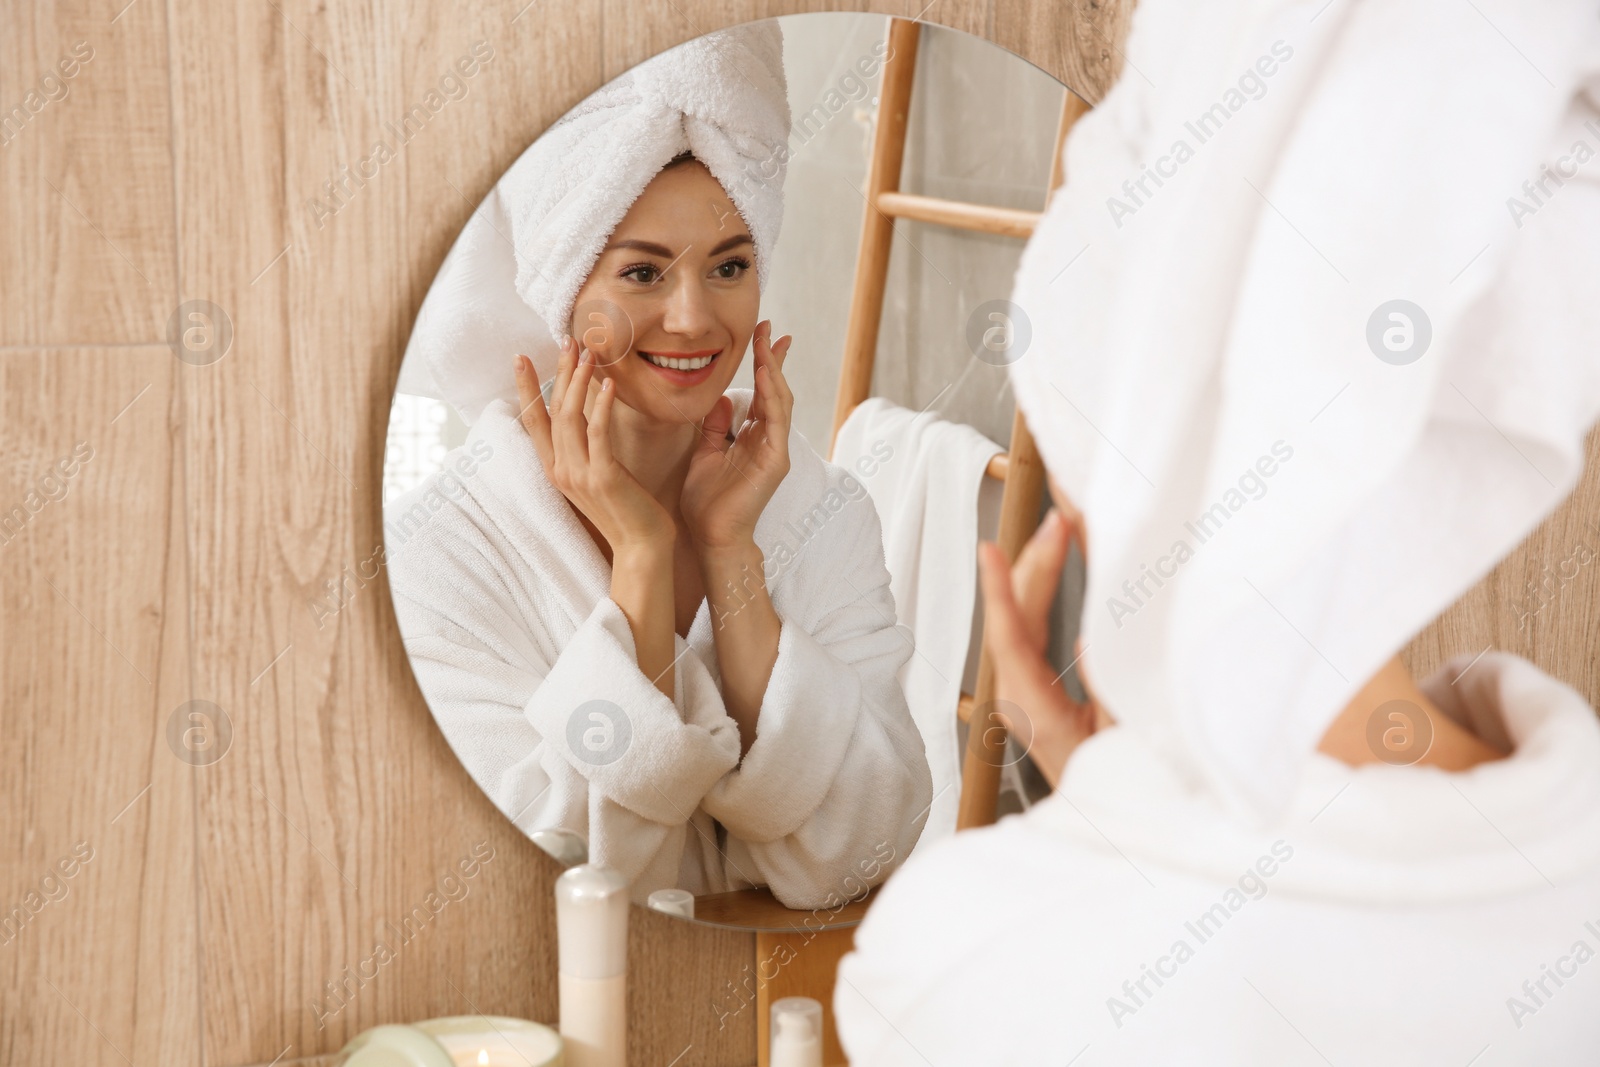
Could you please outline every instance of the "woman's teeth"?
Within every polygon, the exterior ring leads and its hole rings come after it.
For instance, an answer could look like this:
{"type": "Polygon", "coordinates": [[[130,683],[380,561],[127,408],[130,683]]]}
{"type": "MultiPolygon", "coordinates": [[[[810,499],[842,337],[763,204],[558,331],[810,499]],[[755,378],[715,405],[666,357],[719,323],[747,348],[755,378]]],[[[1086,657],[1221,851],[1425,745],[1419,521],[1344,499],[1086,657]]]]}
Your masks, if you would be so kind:
{"type": "Polygon", "coordinates": [[[691,358],[675,358],[663,357],[641,351],[639,354],[649,362],[661,367],[683,371],[693,371],[706,367],[716,356],[714,355],[691,358]]]}

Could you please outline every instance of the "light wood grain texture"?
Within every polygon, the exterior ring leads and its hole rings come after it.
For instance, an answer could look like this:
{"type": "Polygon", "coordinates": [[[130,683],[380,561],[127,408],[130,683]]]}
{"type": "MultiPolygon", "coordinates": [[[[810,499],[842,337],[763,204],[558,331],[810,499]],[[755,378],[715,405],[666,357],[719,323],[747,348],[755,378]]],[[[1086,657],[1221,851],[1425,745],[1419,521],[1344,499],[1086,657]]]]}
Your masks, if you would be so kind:
{"type": "Polygon", "coordinates": [[[0,345],[118,344],[160,340],[176,299],[165,8],[148,0],[115,17],[126,0],[40,4],[9,0],[0,6],[0,290],[0,345]]]}
{"type": "Polygon", "coordinates": [[[909,20],[893,19],[887,30],[888,47],[880,76],[867,174],[862,191],[864,200],[850,300],[850,306],[828,451],[832,456],[840,429],[852,411],[869,396],[883,310],[895,220],[875,205],[884,194],[899,189],[922,27],[909,20]]]}
{"type": "Polygon", "coordinates": [[[310,606],[345,568],[369,574],[380,540],[378,474],[387,407],[406,331],[429,278],[490,177],[565,104],[559,76],[529,104],[530,71],[571,65],[572,26],[507,24],[515,9],[468,14],[437,4],[406,10],[355,3],[220,6],[195,3],[175,6],[174,87],[184,290],[227,308],[237,333],[232,353],[189,377],[185,387],[196,685],[249,723],[234,760],[204,782],[199,798],[205,1042],[209,1063],[234,1064],[329,1052],[372,1024],[478,1011],[547,1020],[555,1018],[551,886],[557,870],[487,802],[449,751],[411,680],[382,579],[367,582],[335,617],[319,619],[310,606]],[[464,56],[459,99],[427,99],[464,56]],[[468,879],[457,866],[476,854],[491,857],[468,879]],[[419,103],[423,120],[395,132],[419,103]],[[372,152],[379,139],[388,142],[388,162],[372,152]]]}
{"type": "Polygon", "coordinates": [[[877,893],[877,886],[857,899],[839,901],[836,907],[811,909],[791,909],[779,903],[768,888],[761,887],[721,893],[701,895],[695,899],[695,918],[702,922],[754,930],[781,931],[793,930],[814,931],[860,922],[877,893]]]}
{"type": "MultiPolygon", "coordinates": [[[[1031,0],[995,0],[989,38],[1002,47],[1024,57],[1058,79],[1091,104],[1097,104],[1123,68],[1124,59],[1123,45],[1135,5],[1124,0],[1068,0],[1058,3],[1038,3],[1031,0]]],[[[1130,76],[1145,76],[1143,72],[1131,71],[1130,76]]]]}
{"type": "Polygon", "coordinates": [[[1585,472],[1576,490],[1522,544],[1411,642],[1401,657],[1416,677],[1426,677],[1455,655],[1475,656],[1490,647],[1522,655],[1584,694],[1594,706],[1600,707],[1600,430],[1588,435],[1585,472]]]}
{"type": "Polygon", "coordinates": [[[182,763],[167,746],[168,717],[188,696],[187,607],[182,549],[164,536],[181,517],[181,486],[176,484],[174,360],[165,347],[0,353],[0,590],[0,743],[14,767],[0,779],[0,1063],[199,1064],[192,780],[215,770],[182,763]]]}
{"type": "Polygon", "coordinates": [[[823,1063],[830,1066],[846,1062],[834,1023],[832,1004],[835,976],[839,962],[853,945],[854,927],[843,927],[814,932],[762,932],[757,934],[756,947],[758,990],[756,1009],[758,1028],[758,1067],[770,1067],[771,1009],[775,1002],[786,997],[808,997],[823,1005],[823,1063]]]}

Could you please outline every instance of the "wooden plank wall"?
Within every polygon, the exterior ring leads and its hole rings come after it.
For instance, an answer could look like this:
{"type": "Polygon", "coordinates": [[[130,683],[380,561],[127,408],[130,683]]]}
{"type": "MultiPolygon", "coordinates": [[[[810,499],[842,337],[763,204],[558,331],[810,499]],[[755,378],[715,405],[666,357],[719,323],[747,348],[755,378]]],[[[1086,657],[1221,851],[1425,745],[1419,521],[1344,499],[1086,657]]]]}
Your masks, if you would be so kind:
{"type": "MultiPolygon", "coordinates": [[[[550,1020],[556,1014],[550,863],[507,824],[451,757],[408,672],[381,573],[322,625],[310,605],[341,572],[366,569],[381,539],[379,479],[388,405],[410,323],[449,244],[498,174],[546,125],[603,82],[651,54],[726,24],[809,10],[865,10],[923,18],[993,39],[1096,99],[1110,81],[1131,4],[1098,0],[938,0],[934,4],[579,0],[378,3],[374,0],[0,0],[0,110],[44,101],[0,148],[0,506],[44,484],[53,497],[0,547],[0,744],[20,769],[0,777],[0,908],[47,901],[0,950],[0,1064],[233,1065],[313,1063],[376,1023],[482,1010],[550,1020]],[[453,69],[464,87],[367,178],[345,177],[453,69]],[[186,360],[167,347],[169,320],[188,301],[210,301],[226,318],[194,326],[186,360]],[[447,901],[407,938],[392,931],[433,893],[447,901]],[[460,882],[444,881],[472,852],[493,857],[460,882]],[[192,700],[221,709],[192,719],[192,700]]],[[[754,1062],[756,1021],[739,994],[754,935],[699,929],[636,910],[630,950],[634,1062],[727,1065],[754,1062]]]]}
{"type": "MultiPolygon", "coordinates": [[[[450,242],[497,175],[545,126],[601,83],[654,52],[727,24],[806,10],[856,9],[922,17],[994,40],[1096,99],[1112,78],[1131,3],[941,0],[935,4],[573,0],[384,4],[369,0],[74,0],[50,5],[4,0],[0,7],[0,110],[37,88],[45,102],[0,150],[0,507],[44,486],[50,498],[0,550],[0,744],[16,769],[0,777],[0,912],[30,898],[46,902],[0,950],[0,1062],[225,1066],[315,1062],[376,1023],[482,1010],[550,1020],[555,1014],[550,862],[520,838],[455,763],[409,676],[381,573],[322,625],[310,605],[346,568],[359,573],[381,542],[378,487],[388,403],[411,320],[450,242]],[[342,176],[452,69],[473,69],[464,90],[360,184],[342,176]],[[222,308],[233,337],[223,357],[176,359],[165,340],[175,308],[200,299],[222,308]],[[393,930],[433,893],[447,902],[405,936],[393,930]],[[189,718],[194,700],[216,704],[211,720],[189,718]],[[476,849],[474,876],[445,881],[476,849]]],[[[1600,700],[1600,566],[1530,595],[1527,583],[1568,572],[1577,544],[1600,549],[1600,478],[1593,467],[1576,497],[1410,648],[1416,670],[1490,644],[1518,651],[1600,700]]],[[[697,928],[635,911],[632,942],[632,1036],[636,1063],[733,1065],[753,1062],[756,1022],[740,991],[754,936],[697,928]]]]}

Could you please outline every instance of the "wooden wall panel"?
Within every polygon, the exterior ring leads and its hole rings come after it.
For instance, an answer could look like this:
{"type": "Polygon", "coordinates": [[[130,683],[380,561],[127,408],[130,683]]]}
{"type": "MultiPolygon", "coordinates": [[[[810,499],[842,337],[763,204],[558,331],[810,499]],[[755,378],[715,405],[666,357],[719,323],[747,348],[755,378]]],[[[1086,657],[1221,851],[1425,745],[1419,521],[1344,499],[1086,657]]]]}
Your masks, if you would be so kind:
{"type": "MultiPolygon", "coordinates": [[[[540,130],[602,81],[594,5],[467,12],[439,3],[402,11],[355,3],[176,8],[174,99],[184,291],[225,307],[234,327],[233,351],[190,377],[186,401],[197,686],[252,725],[233,763],[205,781],[199,800],[206,1061],[237,1065],[327,1052],[375,1023],[481,1011],[555,1018],[551,883],[557,871],[483,797],[451,755],[410,678],[383,578],[367,583],[335,617],[319,619],[311,605],[346,568],[359,572],[380,546],[379,481],[388,404],[410,324],[444,252],[494,179],[540,130]],[[397,946],[387,932],[474,847],[493,847],[495,857],[422,934],[397,946]],[[465,87],[401,147],[392,126],[465,56],[465,87]],[[376,140],[388,139],[394,158],[355,181],[376,140]],[[395,950],[393,963],[371,964],[379,940],[395,950]]],[[[693,1043],[710,1064],[746,1060],[752,1029],[716,1031],[711,1014],[662,1016],[659,1005],[737,969],[751,952],[749,935],[672,930],[649,937],[652,916],[640,916],[635,942],[641,977],[660,965],[660,943],[682,945],[671,958],[678,982],[644,983],[635,1003],[636,1046],[646,1061],[666,1062],[693,1043]]]]}
{"type": "Polygon", "coordinates": [[[198,804],[202,884],[204,1040],[209,1064],[238,1064],[327,1053],[372,1024],[478,1011],[554,1018],[554,971],[546,962],[554,870],[491,806],[452,757],[411,680],[383,582],[367,582],[332,619],[312,611],[328,582],[368,568],[381,541],[379,474],[388,403],[410,319],[445,248],[470,210],[445,182],[466,182],[480,194],[495,154],[482,152],[484,135],[518,136],[501,115],[523,113],[527,138],[555,108],[560,84],[544,92],[537,71],[572,59],[574,40],[533,33],[514,43],[498,13],[467,14],[451,4],[284,3],[174,6],[174,102],[184,292],[218,303],[234,323],[233,351],[189,377],[186,395],[196,686],[243,721],[237,759],[203,783],[198,804]],[[495,52],[405,144],[391,128],[481,39],[495,52]],[[472,878],[446,881],[475,852],[492,856],[472,878]],[[441,159],[481,156],[481,167],[440,174],[441,159]],[[389,161],[362,169],[378,140],[389,142],[389,161]],[[429,895],[449,902],[432,918],[429,895]]]}
{"type": "Polygon", "coordinates": [[[1585,473],[1575,491],[1511,554],[1412,641],[1402,657],[1415,675],[1425,678],[1451,657],[1462,654],[1474,656],[1491,647],[1522,655],[1583,693],[1595,707],[1600,707],[1600,431],[1593,431],[1588,438],[1585,473]]]}
{"type": "Polygon", "coordinates": [[[174,302],[175,273],[165,14],[162,3],[145,0],[123,10],[126,0],[41,4],[10,0],[0,7],[0,289],[0,346],[135,343],[161,339],[174,302]]]}
{"type": "Polygon", "coordinates": [[[182,551],[164,536],[183,513],[176,442],[175,360],[161,347],[0,353],[0,584],[0,743],[13,767],[0,782],[0,1064],[122,1065],[127,1061],[198,1066],[193,779],[209,770],[181,762],[168,746],[168,719],[188,698],[187,602],[182,551]]]}
{"type": "Polygon", "coordinates": [[[1064,3],[1034,3],[1027,0],[996,0],[989,37],[997,44],[1025,58],[1055,77],[1092,104],[1099,101],[1123,67],[1124,56],[1122,44],[1127,35],[1134,6],[1131,2],[1100,2],[1096,0],[1074,0],[1064,3]]]}

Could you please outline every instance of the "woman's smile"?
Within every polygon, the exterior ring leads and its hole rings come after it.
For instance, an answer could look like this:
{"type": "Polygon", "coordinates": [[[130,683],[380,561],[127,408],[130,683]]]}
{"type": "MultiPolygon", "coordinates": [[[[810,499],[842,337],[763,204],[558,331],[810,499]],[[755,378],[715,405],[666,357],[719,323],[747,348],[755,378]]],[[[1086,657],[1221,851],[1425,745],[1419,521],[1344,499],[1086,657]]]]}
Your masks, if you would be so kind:
{"type": "Polygon", "coordinates": [[[696,385],[710,377],[714,367],[723,349],[705,349],[691,352],[673,352],[669,351],[649,352],[637,349],[637,354],[657,373],[675,385],[686,386],[696,385]]]}

